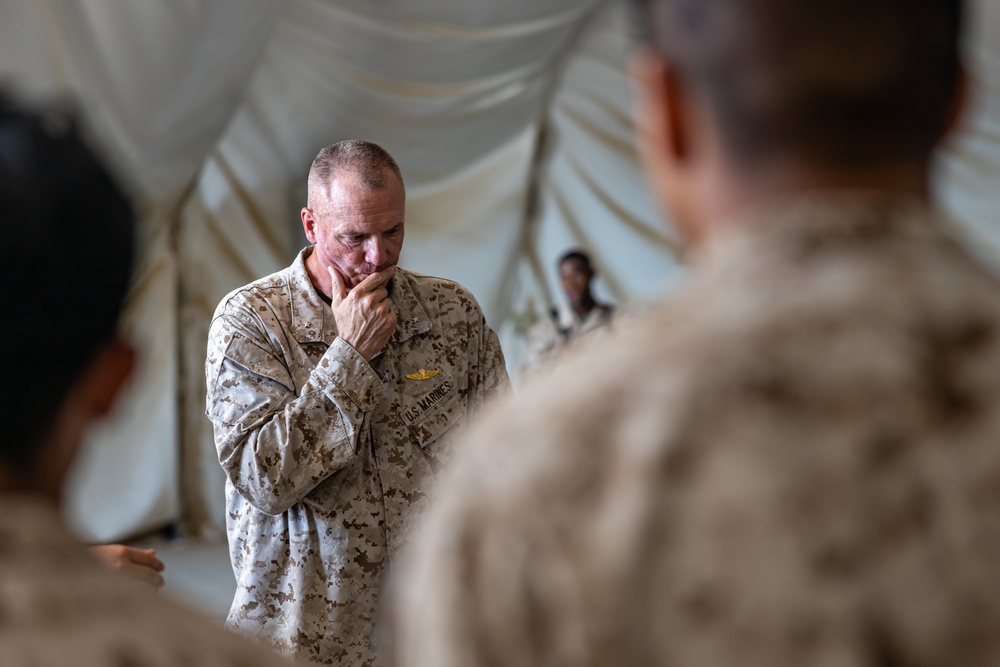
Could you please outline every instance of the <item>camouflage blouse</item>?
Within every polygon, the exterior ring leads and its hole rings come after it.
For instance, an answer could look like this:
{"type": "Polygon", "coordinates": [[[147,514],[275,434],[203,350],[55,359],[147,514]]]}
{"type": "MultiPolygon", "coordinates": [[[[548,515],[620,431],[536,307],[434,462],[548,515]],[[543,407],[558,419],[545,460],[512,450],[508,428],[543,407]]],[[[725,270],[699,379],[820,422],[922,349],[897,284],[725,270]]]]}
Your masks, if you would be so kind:
{"type": "Polygon", "coordinates": [[[680,292],[644,319],[619,329],[597,350],[570,350],[566,362],[476,425],[440,487],[439,499],[400,565],[394,613],[397,667],[485,667],[557,665],[812,667],[881,665],[1000,666],[1000,284],[951,238],[944,224],[918,200],[832,193],[791,200],[754,212],[711,241],[680,292]]]}
{"type": "Polygon", "coordinates": [[[385,349],[368,363],[338,335],[332,312],[311,284],[304,266],[307,248],[290,267],[233,292],[220,303],[210,329],[207,363],[207,413],[213,423],[219,459],[227,475],[229,541],[238,590],[227,621],[230,628],[266,640],[281,651],[321,664],[376,665],[375,617],[382,580],[414,517],[428,504],[437,472],[450,456],[453,440],[491,397],[504,391],[508,381],[500,345],[473,296],[456,283],[397,269],[390,292],[398,323],[385,349]]]}

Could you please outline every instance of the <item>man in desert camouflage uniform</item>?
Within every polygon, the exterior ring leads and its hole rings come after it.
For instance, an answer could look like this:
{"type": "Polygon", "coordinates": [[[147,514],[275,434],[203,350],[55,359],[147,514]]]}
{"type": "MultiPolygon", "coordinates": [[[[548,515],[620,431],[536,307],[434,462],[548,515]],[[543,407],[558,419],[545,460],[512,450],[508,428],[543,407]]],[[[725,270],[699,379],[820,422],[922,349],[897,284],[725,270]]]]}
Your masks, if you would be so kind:
{"type": "MultiPolygon", "coordinates": [[[[134,365],[135,352],[117,333],[117,324],[129,283],[134,247],[134,215],[127,199],[95,155],[85,146],[72,120],[54,112],[28,112],[0,95],[0,278],[7,287],[0,338],[0,400],[7,414],[0,424],[0,663],[5,667],[120,667],[127,665],[187,667],[216,666],[276,667],[286,663],[266,648],[227,632],[214,621],[198,617],[154,593],[152,587],[106,570],[70,534],[59,515],[64,484],[85,432],[112,408],[134,365]]],[[[154,585],[159,583],[155,567],[148,560],[138,563],[150,572],[131,574],[154,585]]],[[[133,558],[127,549],[121,550],[122,562],[133,558]]]]}
{"type": "Polygon", "coordinates": [[[207,365],[208,406],[220,459],[228,478],[228,533],[238,588],[228,619],[229,628],[265,639],[284,652],[322,664],[376,665],[375,616],[380,586],[414,516],[427,505],[438,470],[449,457],[452,442],[490,397],[505,390],[508,381],[499,344],[472,295],[458,284],[395,267],[403,241],[404,188],[398,165],[382,147],[352,140],[323,149],[314,162],[309,177],[308,206],[300,215],[310,243],[290,267],[233,292],[220,303],[210,330],[207,365]]]}
{"type": "Polygon", "coordinates": [[[650,0],[640,15],[652,41],[636,61],[645,158],[654,188],[692,244],[693,268],[687,287],[652,315],[611,336],[597,353],[579,353],[473,428],[397,575],[395,664],[405,667],[662,665],[767,667],[1000,666],[1000,285],[952,239],[929,199],[928,171],[934,146],[954,120],[962,95],[958,50],[960,0],[717,0],[650,0]]]}

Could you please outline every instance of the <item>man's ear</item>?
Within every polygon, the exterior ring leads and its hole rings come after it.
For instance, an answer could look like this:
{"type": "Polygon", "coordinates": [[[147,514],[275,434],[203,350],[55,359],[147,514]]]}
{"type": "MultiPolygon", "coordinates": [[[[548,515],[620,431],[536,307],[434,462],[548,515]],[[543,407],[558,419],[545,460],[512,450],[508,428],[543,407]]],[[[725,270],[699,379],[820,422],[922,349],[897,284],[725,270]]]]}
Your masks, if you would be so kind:
{"type": "Polygon", "coordinates": [[[649,188],[663,215],[688,244],[699,244],[705,232],[704,198],[701,194],[707,166],[712,166],[712,154],[698,101],[678,70],[649,46],[636,52],[632,59],[631,70],[635,87],[637,123],[637,147],[647,178],[649,188]]]}
{"type": "Polygon", "coordinates": [[[82,435],[90,425],[109,413],[114,407],[120,394],[128,382],[136,365],[136,354],[134,348],[125,341],[115,338],[101,348],[73,386],[56,415],[55,423],[44,452],[40,455],[33,476],[22,481],[30,488],[54,499],[58,500],[61,496],[68,471],[78,452],[82,435]]]}
{"type": "Polygon", "coordinates": [[[316,241],[316,232],[315,234],[316,222],[315,217],[312,210],[307,207],[303,207],[300,212],[300,215],[305,235],[307,239],[310,243],[315,245],[316,241]]]}
{"type": "Polygon", "coordinates": [[[637,113],[642,144],[646,150],[652,150],[660,154],[660,159],[683,162],[689,157],[691,147],[689,141],[690,118],[688,117],[687,102],[678,72],[667,64],[653,49],[648,47],[637,50],[631,62],[632,75],[636,83],[637,113]]]}
{"type": "Polygon", "coordinates": [[[104,346],[92,362],[83,379],[83,396],[88,408],[88,412],[95,416],[106,416],[114,407],[121,392],[131,378],[136,367],[137,357],[134,346],[119,338],[115,338],[104,346]]]}

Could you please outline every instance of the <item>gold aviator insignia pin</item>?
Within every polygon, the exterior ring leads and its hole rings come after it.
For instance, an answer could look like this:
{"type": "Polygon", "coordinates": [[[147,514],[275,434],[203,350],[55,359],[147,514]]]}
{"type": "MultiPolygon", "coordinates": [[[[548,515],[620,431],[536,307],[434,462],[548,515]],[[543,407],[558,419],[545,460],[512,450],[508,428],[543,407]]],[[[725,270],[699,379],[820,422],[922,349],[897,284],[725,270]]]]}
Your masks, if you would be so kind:
{"type": "Polygon", "coordinates": [[[421,368],[415,373],[409,374],[405,376],[407,379],[421,381],[429,379],[439,374],[441,370],[428,370],[421,368]]]}

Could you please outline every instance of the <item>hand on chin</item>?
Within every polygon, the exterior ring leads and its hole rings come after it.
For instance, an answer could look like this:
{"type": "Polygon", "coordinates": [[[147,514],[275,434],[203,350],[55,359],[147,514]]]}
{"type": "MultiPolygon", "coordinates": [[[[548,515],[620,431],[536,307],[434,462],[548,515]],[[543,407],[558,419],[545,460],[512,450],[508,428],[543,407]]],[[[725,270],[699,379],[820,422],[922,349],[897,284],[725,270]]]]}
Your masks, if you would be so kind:
{"type": "MultiPolygon", "coordinates": [[[[390,266],[386,266],[379,269],[366,272],[360,272],[356,274],[355,279],[355,285],[359,284],[375,273],[386,270],[390,268],[390,266]]],[[[390,274],[381,285],[383,287],[388,283],[391,278],[390,274]]]]}

